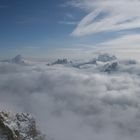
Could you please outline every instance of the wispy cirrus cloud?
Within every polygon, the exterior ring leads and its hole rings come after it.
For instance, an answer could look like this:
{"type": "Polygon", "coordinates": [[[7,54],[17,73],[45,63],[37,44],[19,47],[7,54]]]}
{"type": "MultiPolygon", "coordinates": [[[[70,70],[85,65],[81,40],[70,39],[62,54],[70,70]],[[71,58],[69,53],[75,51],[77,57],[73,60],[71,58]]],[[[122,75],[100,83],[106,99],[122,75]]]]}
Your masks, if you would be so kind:
{"type": "Polygon", "coordinates": [[[107,1],[99,0],[75,0],[71,2],[66,3],[68,4],[66,5],[70,5],[73,7],[79,8],[84,10],[89,13],[84,17],[79,22],[77,26],[72,33],[73,36],[83,36],[97,33],[102,32],[113,31],[117,31],[131,29],[139,28],[140,26],[140,14],[139,16],[140,10],[140,1],[138,0],[117,0],[119,1],[111,0],[105,0],[107,1]]]}
{"type": "Polygon", "coordinates": [[[114,53],[123,58],[132,58],[132,59],[134,58],[140,60],[139,54],[140,52],[140,34],[136,33],[138,34],[129,34],[120,36],[117,38],[104,42],[101,43],[96,46],[96,50],[100,52],[100,51],[109,52],[110,52],[114,53]]]}
{"type": "Polygon", "coordinates": [[[140,43],[140,34],[133,34],[129,35],[125,35],[120,37],[104,43],[100,43],[103,45],[115,47],[115,45],[118,49],[119,45],[122,49],[122,47],[126,47],[128,49],[132,48],[133,49],[136,47],[138,50],[140,43]]]}
{"type": "Polygon", "coordinates": [[[76,25],[78,23],[75,21],[59,21],[59,24],[70,25],[76,25]]]}

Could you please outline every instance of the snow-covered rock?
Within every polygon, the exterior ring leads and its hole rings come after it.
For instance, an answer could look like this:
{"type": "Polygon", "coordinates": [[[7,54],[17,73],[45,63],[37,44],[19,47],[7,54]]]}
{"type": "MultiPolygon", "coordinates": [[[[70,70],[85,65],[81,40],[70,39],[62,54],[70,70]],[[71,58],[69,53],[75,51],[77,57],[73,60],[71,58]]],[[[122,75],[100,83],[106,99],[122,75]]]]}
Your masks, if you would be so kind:
{"type": "Polygon", "coordinates": [[[110,72],[117,71],[119,63],[118,65],[118,62],[112,62],[110,63],[106,63],[108,64],[104,65],[103,70],[105,72],[110,72]]]}
{"type": "Polygon", "coordinates": [[[117,59],[116,56],[107,54],[106,52],[105,54],[101,54],[97,57],[96,61],[106,62],[116,60],[117,59]]]}
{"type": "MultiPolygon", "coordinates": [[[[103,69],[107,69],[105,71],[108,69],[109,70],[110,69],[111,70],[112,69],[113,71],[114,66],[119,64],[115,62],[117,62],[118,61],[116,57],[114,55],[110,55],[106,53],[107,54],[101,54],[99,55],[95,58],[94,58],[91,60],[84,62],[79,63],[77,64],[73,64],[74,67],[79,68],[86,68],[88,65],[88,69],[90,66],[96,65],[95,66],[98,70],[98,66],[100,70],[100,66],[101,67],[104,67],[102,68],[101,69],[105,68],[103,69]]],[[[105,70],[103,70],[101,70],[103,71],[105,70]]]]}
{"type": "Polygon", "coordinates": [[[64,59],[58,59],[54,62],[50,64],[46,64],[49,65],[58,65],[56,64],[67,65],[72,64],[72,61],[68,61],[65,57],[64,59]]]}
{"type": "Polygon", "coordinates": [[[0,112],[0,140],[45,140],[45,137],[42,135],[41,134],[39,130],[37,129],[35,120],[31,115],[24,113],[18,114],[14,114],[7,112],[0,112]]]}
{"type": "Polygon", "coordinates": [[[12,63],[21,64],[25,64],[25,60],[24,59],[21,55],[19,55],[15,56],[14,59],[13,57],[11,61],[12,63]]]}

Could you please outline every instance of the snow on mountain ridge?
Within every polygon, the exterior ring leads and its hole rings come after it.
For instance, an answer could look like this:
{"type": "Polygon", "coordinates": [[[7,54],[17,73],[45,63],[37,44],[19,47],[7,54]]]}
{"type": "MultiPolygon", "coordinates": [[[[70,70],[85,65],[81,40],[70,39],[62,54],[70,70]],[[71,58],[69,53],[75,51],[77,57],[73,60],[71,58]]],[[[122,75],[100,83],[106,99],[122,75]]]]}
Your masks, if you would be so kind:
{"type": "Polygon", "coordinates": [[[99,54],[97,58],[96,57],[96,61],[106,62],[111,61],[113,61],[117,59],[117,57],[113,55],[110,55],[106,53],[104,54],[99,54]]]}
{"type": "Polygon", "coordinates": [[[0,139],[3,140],[45,140],[45,139],[41,134],[39,130],[37,129],[35,120],[31,115],[24,113],[18,114],[14,114],[7,112],[0,112],[0,139]]]}

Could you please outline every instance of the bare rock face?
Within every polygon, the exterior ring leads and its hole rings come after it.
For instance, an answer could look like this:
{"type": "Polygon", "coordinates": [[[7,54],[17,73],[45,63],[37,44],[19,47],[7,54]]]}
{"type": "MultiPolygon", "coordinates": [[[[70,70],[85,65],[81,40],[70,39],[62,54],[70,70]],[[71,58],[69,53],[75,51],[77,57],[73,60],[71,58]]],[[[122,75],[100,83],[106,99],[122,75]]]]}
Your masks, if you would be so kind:
{"type": "Polygon", "coordinates": [[[42,135],[41,134],[39,130],[37,129],[35,120],[31,115],[24,113],[18,114],[14,114],[7,112],[0,112],[0,140],[45,140],[45,137],[42,135]]]}

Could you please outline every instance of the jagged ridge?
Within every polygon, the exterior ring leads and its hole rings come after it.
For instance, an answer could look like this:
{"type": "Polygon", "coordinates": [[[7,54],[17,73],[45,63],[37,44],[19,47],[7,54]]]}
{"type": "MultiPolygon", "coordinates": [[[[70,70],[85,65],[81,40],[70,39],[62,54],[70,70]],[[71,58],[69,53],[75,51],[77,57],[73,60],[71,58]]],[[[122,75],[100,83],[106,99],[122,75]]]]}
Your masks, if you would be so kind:
{"type": "Polygon", "coordinates": [[[0,112],[0,140],[45,140],[45,137],[42,135],[41,134],[39,130],[37,129],[35,120],[31,115],[24,113],[18,114],[14,114],[7,112],[0,112]]]}

